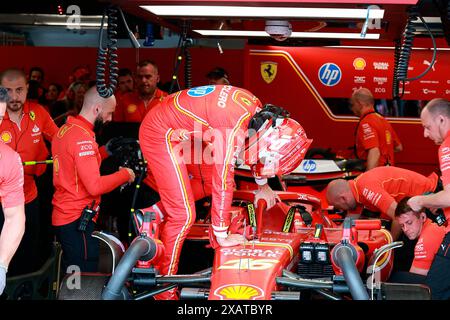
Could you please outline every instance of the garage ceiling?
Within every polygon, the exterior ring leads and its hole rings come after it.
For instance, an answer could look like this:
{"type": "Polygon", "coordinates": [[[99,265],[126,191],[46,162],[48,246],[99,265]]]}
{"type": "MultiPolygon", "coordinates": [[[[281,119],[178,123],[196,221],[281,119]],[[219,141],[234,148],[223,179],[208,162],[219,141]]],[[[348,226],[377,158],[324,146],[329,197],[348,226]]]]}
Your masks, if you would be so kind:
{"type": "MultiPolygon", "coordinates": [[[[439,11],[437,3],[444,7],[448,6],[448,1],[386,0],[379,0],[364,4],[359,1],[344,0],[322,1],[287,0],[283,1],[270,0],[262,1],[239,1],[235,0],[225,1],[199,1],[187,0],[183,1],[167,0],[117,0],[112,2],[120,6],[124,11],[178,32],[186,30],[191,37],[207,37],[194,30],[245,31],[264,31],[266,20],[285,20],[292,24],[292,32],[305,32],[312,33],[312,42],[316,36],[318,41],[323,41],[322,33],[338,33],[344,38],[350,34],[357,34],[356,41],[374,42],[360,36],[366,20],[367,7],[375,5],[385,12],[381,21],[371,20],[367,32],[368,37],[374,36],[381,41],[392,41],[401,37],[408,17],[408,9],[417,4],[419,13],[426,15],[432,30],[438,36],[443,36],[442,25],[440,19],[443,11],[439,11]],[[312,18],[302,17],[288,17],[252,16],[252,12],[263,7],[273,7],[272,13],[281,8],[286,8],[292,12],[301,8],[307,8],[332,9],[323,11],[320,15],[312,18]],[[359,18],[339,18],[328,16],[334,9],[362,9],[365,14],[359,18]],[[198,9],[193,9],[189,6],[210,6],[218,13],[214,16],[203,16],[198,9]],[[222,17],[220,13],[224,11],[220,6],[230,7],[241,6],[241,10],[234,16],[222,17]],[[169,6],[168,15],[159,14],[156,10],[162,6],[169,6]],[[175,6],[182,6],[185,14],[175,15],[175,6]],[[250,8],[250,15],[242,17],[244,10],[250,8]]],[[[228,38],[229,36],[212,35],[215,37],[228,38]]],[[[249,39],[255,38],[251,35],[242,37],[249,39]]],[[[423,28],[418,26],[418,34],[423,28]]]]}

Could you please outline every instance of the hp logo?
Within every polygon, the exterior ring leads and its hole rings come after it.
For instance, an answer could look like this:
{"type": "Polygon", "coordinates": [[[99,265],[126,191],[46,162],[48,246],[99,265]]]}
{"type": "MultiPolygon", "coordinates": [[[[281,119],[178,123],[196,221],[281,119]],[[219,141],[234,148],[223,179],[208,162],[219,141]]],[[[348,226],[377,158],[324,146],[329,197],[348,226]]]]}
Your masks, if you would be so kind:
{"type": "Polygon", "coordinates": [[[306,172],[310,173],[315,171],[317,167],[316,162],[313,160],[305,160],[303,163],[303,170],[306,172]]]}
{"type": "Polygon", "coordinates": [[[335,64],[333,63],[325,63],[327,64],[323,64],[319,70],[318,76],[321,83],[325,85],[326,86],[334,86],[340,82],[342,75],[341,69],[335,64]]]}
{"type": "Polygon", "coordinates": [[[201,97],[205,96],[209,94],[215,90],[215,86],[211,85],[212,86],[203,86],[190,89],[187,93],[189,96],[194,97],[201,97]]]}

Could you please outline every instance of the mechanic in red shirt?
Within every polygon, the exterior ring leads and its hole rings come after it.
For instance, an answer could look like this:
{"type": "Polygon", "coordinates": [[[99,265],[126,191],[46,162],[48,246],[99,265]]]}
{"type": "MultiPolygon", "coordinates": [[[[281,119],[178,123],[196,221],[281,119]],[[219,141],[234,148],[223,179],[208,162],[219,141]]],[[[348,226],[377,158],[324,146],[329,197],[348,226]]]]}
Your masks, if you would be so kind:
{"type": "MultiPolygon", "coordinates": [[[[134,81],[132,71],[126,68],[120,68],[118,72],[118,84],[117,89],[114,95],[119,102],[121,98],[124,94],[131,93],[132,93],[134,89],[134,81]]],[[[114,114],[113,117],[114,119],[114,114]]]]}
{"type": "MultiPolygon", "coordinates": [[[[441,178],[443,185],[443,190],[434,194],[416,196],[411,198],[408,203],[413,210],[418,211],[424,208],[428,208],[432,209],[443,208],[447,221],[450,221],[450,104],[448,100],[440,98],[432,99],[421,111],[421,119],[424,129],[424,136],[432,140],[438,145],[440,145],[438,153],[441,173],[441,178]]],[[[427,278],[427,283],[430,287],[432,292],[432,298],[445,300],[450,298],[450,226],[447,224],[445,236],[439,248],[439,250],[430,268],[427,278]]]]}
{"type": "Polygon", "coordinates": [[[141,123],[144,118],[149,111],[167,96],[167,93],[157,88],[160,78],[157,65],[153,62],[148,60],[143,60],[138,66],[136,77],[136,91],[122,94],[118,102],[117,109],[114,114],[113,121],[120,122],[134,122],[141,123]]]}
{"type": "Polygon", "coordinates": [[[401,168],[388,166],[389,167],[378,167],[359,175],[356,179],[348,181],[343,179],[332,180],[328,185],[326,195],[329,204],[340,210],[352,210],[356,209],[357,205],[361,205],[371,211],[381,212],[381,218],[392,220],[391,232],[395,240],[400,234],[401,229],[398,223],[394,218],[395,211],[398,201],[407,196],[411,196],[418,195],[436,190],[438,183],[438,176],[434,173],[427,177],[412,171],[401,168]]]}
{"type": "Polygon", "coordinates": [[[374,110],[374,100],[373,96],[369,90],[365,88],[355,90],[350,100],[351,108],[352,112],[360,118],[355,133],[356,137],[355,146],[355,154],[357,158],[366,159],[366,171],[378,166],[395,165],[394,156],[394,152],[400,152],[403,148],[401,143],[396,133],[388,121],[374,110]]]}
{"type": "MultiPolygon", "coordinates": [[[[241,234],[228,234],[230,219],[230,209],[234,188],[234,165],[244,146],[245,140],[250,131],[254,133],[247,144],[245,160],[263,153],[261,148],[256,153],[253,148],[270,140],[272,148],[265,149],[265,164],[275,164],[275,159],[285,147],[291,147],[285,157],[280,160],[280,169],[283,160],[289,158],[282,164],[298,165],[311,142],[306,136],[301,126],[293,120],[286,118],[286,111],[278,107],[268,106],[261,110],[261,101],[247,90],[226,85],[215,86],[209,85],[180,91],[168,97],[148,113],[140,127],[139,139],[143,154],[155,179],[165,212],[164,223],[161,229],[161,239],[165,247],[165,254],[159,269],[161,274],[176,274],[180,252],[185,238],[195,220],[195,189],[187,167],[186,156],[191,148],[191,144],[200,141],[198,145],[202,149],[202,142],[208,144],[212,153],[205,154],[200,159],[200,174],[210,176],[212,200],[210,236],[212,243],[221,246],[233,246],[243,243],[244,239],[241,234]],[[293,123],[297,124],[297,129],[287,131],[293,123]],[[202,168],[210,168],[208,172],[202,168]]],[[[176,298],[176,292],[172,290],[156,297],[158,299],[176,298]]],[[[261,191],[267,194],[267,198],[275,196],[272,190],[261,191]]],[[[258,184],[267,185],[265,179],[257,179],[258,184]]]]}
{"type": "MultiPolygon", "coordinates": [[[[53,136],[58,129],[48,113],[41,105],[26,100],[27,94],[26,74],[20,69],[7,69],[1,73],[1,85],[8,90],[10,100],[7,104],[7,111],[0,126],[0,134],[2,141],[18,153],[23,161],[42,160],[47,159],[49,153],[44,140],[51,142],[53,136]]],[[[39,258],[40,218],[38,192],[34,177],[45,173],[46,165],[36,165],[24,167],[24,182],[26,225],[26,232],[10,266],[11,275],[23,274],[32,272],[39,268],[39,258]]]]}
{"type": "MultiPolygon", "coordinates": [[[[17,153],[0,141],[0,196],[2,199],[2,208],[3,214],[0,214],[0,296],[2,295],[6,282],[6,274],[8,270],[8,266],[19,245],[25,230],[24,194],[23,187],[24,179],[22,163],[20,157],[17,153]]],[[[0,124],[2,123],[6,110],[6,102],[8,99],[8,94],[6,88],[0,87],[0,124]]]]}
{"type": "Polygon", "coordinates": [[[445,234],[445,228],[434,223],[430,219],[429,220],[424,212],[415,212],[406,204],[410,197],[405,197],[399,202],[395,212],[395,216],[399,223],[405,235],[411,240],[418,239],[414,251],[414,259],[410,271],[412,273],[419,274],[425,276],[427,275],[433,260],[437,252],[445,234]]]}
{"type": "Polygon", "coordinates": [[[52,146],[52,152],[54,161],[53,182],[55,189],[52,203],[53,203],[52,223],[55,228],[56,235],[62,246],[64,257],[64,263],[66,267],[74,265],[79,267],[82,272],[96,272],[98,263],[98,242],[91,236],[95,226],[96,216],[89,220],[85,231],[78,231],[83,210],[87,206],[96,210],[100,204],[101,195],[109,192],[123,184],[133,182],[135,177],[133,171],[128,168],[123,168],[112,174],[100,177],[100,166],[102,159],[108,156],[103,148],[99,149],[95,139],[94,127],[98,127],[111,120],[116,104],[114,96],[105,99],[100,97],[94,86],[87,91],[80,114],[75,117],[69,117],[67,122],[59,130],[55,136],[52,146]]]}

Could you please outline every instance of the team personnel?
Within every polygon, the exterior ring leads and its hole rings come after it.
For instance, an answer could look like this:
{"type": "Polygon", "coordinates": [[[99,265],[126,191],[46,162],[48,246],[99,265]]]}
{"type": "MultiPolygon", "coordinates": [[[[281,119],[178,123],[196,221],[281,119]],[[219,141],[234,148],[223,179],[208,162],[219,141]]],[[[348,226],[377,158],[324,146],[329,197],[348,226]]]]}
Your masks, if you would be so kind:
{"type": "MultiPolygon", "coordinates": [[[[25,229],[24,195],[23,186],[24,180],[23,169],[20,157],[17,153],[0,141],[0,196],[2,199],[2,208],[3,214],[0,214],[0,295],[2,294],[6,283],[6,274],[8,270],[8,266],[22,239],[25,229]]],[[[7,92],[4,88],[0,87],[0,125],[5,115],[6,109],[7,92]]]]}
{"type": "Polygon", "coordinates": [[[115,95],[117,99],[124,94],[133,92],[134,86],[134,81],[132,71],[126,68],[123,68],[119,70],[118,75],[118,87],[115,95]]]}
{"type": "Polygon", "coordinates": [[[374,111],[374,100],[373,96],[369,90],[365,88],[355,90],[350,100],[351,108],[352,112],[360,118],[359,122],[355,131],[355,154],[357,158],[366,160],[366,171],[378,166],[395,165],[394,156],[394,152],[398,152],[402,151],[403,147],[396,133],[386,119],[374,111]]]}
{"type": "Polygon", "coordinates": [[[410,197],[405,197],[399,202],[395,211],[395,217],[397,220],[405,235],[411,240],[418,239],[414,251],[414,259],[410,271],[412,273],[419,274],[425,276],[427,275],[433,260],[437,252],[445,234],[445,228],[437,225],[427,218],[425,212],[415,212],[406,204],[410,197]]]}
{"type": "Polygon", "coordinates": [[[350,181],[342,179],[333,180],[328,184],[326,196],[329,204],[340,210],[352,210],[356,209],[357,205],[361,205],[369,210],[381,213],[381,218],[392,220],[391,232],[395,240],[400,234],[401,228],[395,218],[395,210],[399,201],[404,197],[418,195],[428,192],[433,192],[438,186],[438,176],[434,173],[426,177],[415,172],[400,168],[390,167],[378,167],[371,170],[360,175],[355,179],[350,181]]]}
{"type": "MultiPolygon", "coordinates": [[[[165,274],[176,274],[180,252],[185,238],[195,220],[194,187],[191,181],[182,147],[187,141],[189,150],[190,143],[199,140],[209,144],[212,152],[200,159],[200,174],[210,176],[212,197],[211,214],[212,227],[210,233],[212,244],[226,247],[243,243],[244,239],[241,234],[227,234],[230,218],[229,214],[234,188],[234,165],[248,133],[249,122],[254,130],[263,130],[267,139],[275,139],[272,134],[286,133],[278,148],[295,147],[295,152],[289,153],[289,163],[298,165],[311,141],[307,139],[300,125],[288,133],[287,126],[295,121],[281,117],[282,109],[277,107],[261,109],[261,104],[258,98],[246,90],[230,86],[205,86],[177,92],[170,96],[148,113],[140,128],[139,137],[141,148],[156,182],[166,214],[161,233],[161,240],[165,246],[165,255],[160,266],[160,273],[165,274]],[[212,169],[208,174],[203,167],[212,169]],[[295,133],[295,139],[288,138],[295,133]]],[[[176,299],[176,293],[172,291],[156,297],[162,299],[167,298],[176,299]]],[[[258,132],[253,138],[251,148],[257,146],[262,133],[258,132]]],[[[265,163],[272,164],[271,155],[267,153],[265,163]]],[[[258,156],[255,151],[252,156],[258,156]]],[[[265,180],[258,183],[264,184],[265,180]]],[[[275,150],[273,154],[278,154],[275,150]]]]}
{"type": "MultiPolygon", "coordinates": [[[[7,69],[0,76],[1,85],[8,90],[10,100],[7,104],[7,111],[0,126],[0,135],[3,142],[17,152],[20,156],[22,161],[45,160],[49,155],[44,139],[50,142],[58,129],[48,113],[41,105],[26,100],[27,94],[27,87],[26,76],[22,70],[16,69],[7,69]]],[[[40,215],[39,212],[38,193],[35,181],[35,176],[41,176],[45,171],[45,165],[37,165],[35,166],[25,166],[24,171],[24,182],[26,225],[25,233],[20,246],[10,265],[10,274],[14,275],[27,273],[35,271],[38,267],[40,215]]]]}
{"type": "MultiPolygon", "coordinates": [[[[423,208],[444,208],[444,212],[447,220],[450,220],[450,104],[448,100],[438,98],[430,101],[424,108],[421,113],[421,119],[424,129],[424,136],[432,140],[438,145],[440,145],[438,153],[441,173],[441,178],[443,185],[443,190],[437,193],[430,195],[412,197],[408,202],[413,210],[418,211],[423,208]]],[[[437,254],[428,273],[427,282],[431,289],[433,299],[450,299],[450,293],[450,226],[447,226],[445,230],[446,234],[440,246],[437,254]]]]}
{"type": "Polygon", "coordinates": [[[112,174],[101,177],[99,171],[101,162],[107,155],[103,147],[101,153],[95,140],[94,128],[111,120],[115,107],[116,102],[114,96],[106,99],[100,97],[94,87],[87,91],[80,114],[75,117],[69,117],[66,124],[62,126],[55,136],[52,146],[54,162],[53,180],[55,191],[52,202],[53,206],[52,223],[55,227],[56,235],[62,246],[64,257],[64,263],[66,267],[73,265],[78,266],[82,271],[93,272],[97,271],[98,257],[98,243],[91,235],[94,229],[97,215],[89,218],[85,231],[79,231],[82,213],[87,206],[96,212],[100,203],[100,196],[125,183],[134,181],[135,176],[132,170],[128,168],[123,168],[112,174]]]}
{"type": "Polygon", "coordinates": [[[212,70],[205,76],[209,79],[209,84],[214,85],[229,85],[230,83],[228,74],[223,68],[217,67],[212,70]]]}
{"type": "Polygon", "coordinates": [[[118,102],[117,110],[114,114],[114,121],[119,122],[134,122],[141,123],[147,113],[165,97],[167,93],[157,88],[160,78],[157,65],[153,62],[148,60],[143,60],[138,66],[136,77],[136,91],[124,94],[123,94],[118,102]]]}

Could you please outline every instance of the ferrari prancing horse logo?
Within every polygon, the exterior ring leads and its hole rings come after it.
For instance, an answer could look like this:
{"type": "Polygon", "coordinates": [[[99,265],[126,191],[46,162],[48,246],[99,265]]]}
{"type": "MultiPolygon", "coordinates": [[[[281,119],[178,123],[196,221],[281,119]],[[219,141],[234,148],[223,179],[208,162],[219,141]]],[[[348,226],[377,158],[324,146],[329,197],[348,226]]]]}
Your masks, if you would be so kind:
{"type": "Polygon", "coordinates": [[[277,63],[275,62],[265,61],[267,62],[261,62],[261,67],[260,69],[262,77],[265,82],[269,84],[275,79],[277,72],[277,63]]]}

